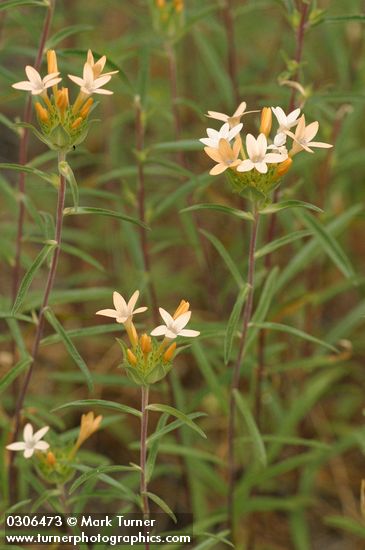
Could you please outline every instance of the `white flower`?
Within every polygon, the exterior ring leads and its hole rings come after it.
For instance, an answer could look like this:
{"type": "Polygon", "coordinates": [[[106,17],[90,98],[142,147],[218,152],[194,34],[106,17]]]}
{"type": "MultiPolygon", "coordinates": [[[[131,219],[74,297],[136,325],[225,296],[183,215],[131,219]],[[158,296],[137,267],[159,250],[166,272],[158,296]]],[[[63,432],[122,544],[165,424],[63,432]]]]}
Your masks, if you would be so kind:
{"type": "Polygon", "coordinates": [[[279,163],[284,161],[288,156],[276,153],[267,153],[268,146],[266,137],[262,132],[256,140],[252,134],[248,134],[246,138],[246,148],[249,159],[244,159],[237,168],[237,171],[242,172],[246,172],[251,170],[254,168],[259,172],[263,174],[267,173],[268,170],[267,163],[279,163]]]}
{"type": "Polygon", "coordinates": [[[210,175],[217,175],[223,172],[227,169],[237,166],[241,162],[238,158],[242,142],[240,136],[237,137],[232,148],[229,143],[226,139],[220,139],[218,149],[207,147],[204,148],[204,150],[208,156],[218,163],[210,171],[210,175]]]}
{"type": "Polygon", "coordinates": [[[111,80],[111,74],[106,74],[95,78],[94,72],[92,67],[87,61],[84,66],[83,73],[83,78],[71,75],[68,75],[71,80],[76,83],[80,87],[82,92],[88,95],[95,94],[104,94],[109,95],[114,93],[109,90],[102,89],[102,87],[111,80]]]}
{"type": "Polygon", "coordinates": [[[279,126],[277,130],[277,134],[274,139],[274,144],[279,147],[284,145],[286,141],[287,132],[293,127],[298,124],[298,118],[300,114],[300,109],[298,108],[286,115],[282,108],[278,106],[279,107],[272,107],[272,110],[278,122],[279,126]]]}
{"type": "Polygon", "coordinates": [[[113,292],[113,301],[115,310],[111,309],[107,309],[96,312],[97,315],[101,315],[109,317],[116,319],[116,323],[124,323],[128,322],[132,320],[133,315],[144,312],[149,308],[145,307],[134,309],[139,296],[139,292],[137,289],[132,296],[127,304],[124,298],[117,292],[113,292]]]}
{"type": "Polygon", "coordinates": [[[165,323],[165,325],[161,325],[155,328],[151,333],[152,336],[164,336],[169,339],[175,339],[177,336],[194,337],[198,336],[201,333],[198,331],[188,329],[184,329],[190,319],[191,315],[191,311],[188,311],[180,315],[175,319],[165,310],[163,308],[159,308],[160,315],[165,323]]]}
{"type": "Polygon", "coordinates": [[[235,112],[230,116],[226,114],[218,112],[212,111],[208,111],[207,117],[222,121],[226,123],[228,122],[231,128],[235,127],[239,123],[241,118],[244,114],[249,114],[245,113],[246,107],[246,102],[241,102],[235,112]]]}
{"type": "Polygon", "coordinates": [[[243,124],[241,123],[234,127],[230,129],[229,123],[227,122],[221,127],[219,131],[209,128],[208,127],[207,132],[208,138],[201,138],[199,141],[205,145],[214,149],[218,149],[220,140],[225,139],[229,142],[242,130],[243,124]]]}
{"type": "MultiPolygon", "coordinates": [[[[97,78],[100,76],[104,68],[106,61],[106,57],[105,55],[100,58],[97,62],[94,61],[94,57],[91,50],[89,48],[87,55],[87,62],[91,67],[93,71],[94,77],[97,78]]],[[[111,75],[115,74],[119,72],[120,71],[116,70],[104,74],[103,76],[111,75]]]]}
{"type": "Polygon", "coordinates": [[[27,423],[24,428],[23,435],[24,441],[20,442],[15,442],[5,447],[9,450],[16,451],[24,451],[24,457],[28,459],[33,455],[35,450],[45,451],[49,448],[49,444],[45,441],[41,441],[43,437],[47,432],[50,428],[48,426],[44,427],[37,431],[38,432],[33,433],[33,428],[31,424],[27,423]]]}
{"type": "Polygon", "coordinates": [[[29,65],[25,67],[25,71],[29,81],[23,81],[13,84],[12,87],[16,89],[26,91],[30,91],[32,95],[41,95],[46,89],[55,85],[59,83],[63,79],[59,77],[58,78],[59,72],[55,72],[47,75],[42,79],[40,75],[37,70],[29,65]]]}
{"type": "Polygon", "coordinates": [[[295,133],[289,132],[288,135],[293,138],[294,142],[291,152],[293,155],[304,149],[308,152],[313,153],[310,147],[325,148],[329,148],[333,147],[333,145],[321,142],[313,142],[312,140],[316,135],[318,131],[319,127],[318,121],[314,121],[307,126],[305,126],[305,117],[306,116],[302,115],[297,126],[295,133]]]}

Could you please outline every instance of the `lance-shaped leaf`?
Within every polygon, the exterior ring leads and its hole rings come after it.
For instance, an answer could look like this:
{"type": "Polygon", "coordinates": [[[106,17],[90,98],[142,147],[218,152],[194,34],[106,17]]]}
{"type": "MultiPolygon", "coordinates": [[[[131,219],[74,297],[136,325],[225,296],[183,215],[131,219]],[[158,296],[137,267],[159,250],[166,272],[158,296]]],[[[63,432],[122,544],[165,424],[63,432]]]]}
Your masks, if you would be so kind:
{"type": "Polygon", "coordinates": [[[246,284],[240,291],[234,306],[231,313],[227,326],[225,338],[224,343],[224,360],[226,365],[229,363],[231,354],[232,347],[235,335],[237,329],[237,325],[241,314],[242,308],[246,300],[248,293],[250,289],[250,285],[246,284]]]}
{"type": "Polygon", "coordinates": [[[59,172],[66,180],[69,183],[73,199],[75,213],[77,213],[79,201],[79,194],[77,182],[75,178],[74,174],[70,166],[67,161],[60,161],[58,165],[59,172]]]}
{"type": "Polygon", "coordinates": [[[124,221],[138,225],[146,229],[149,229],[147,225],[139,220],[126,215],[123,213],[102,208],[92,207],[87,207],[81,206],[76,209],[74,208],[65,208],[63,212],[64,216],[71,215],[96,215],[116,218],[124,221]]]}

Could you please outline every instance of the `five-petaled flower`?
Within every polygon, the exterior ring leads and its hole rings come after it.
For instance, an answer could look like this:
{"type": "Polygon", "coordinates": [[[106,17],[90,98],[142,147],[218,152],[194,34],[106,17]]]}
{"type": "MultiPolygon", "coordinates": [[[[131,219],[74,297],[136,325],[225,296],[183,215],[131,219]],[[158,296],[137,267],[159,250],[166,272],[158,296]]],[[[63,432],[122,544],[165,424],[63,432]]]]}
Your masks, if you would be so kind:
{"type": "Polygon", "coordinates": [[[230,141],[238,135],[244,125],[241,123],[234,127],[230,129],[229,123],[227,122],[221,127],[219,131],[215,130],[211,128],[208,128],[207,131],[208,138],[202,138],[198,141],[211,148],[218,149],[220,140],[223,139],[230,141]]]}
{"type": "Polygon", "coordinates": [[[212,111],[208,111],[207,117],[222,121],[229,124],[230,128],[233,128],[240,123],[240,119],[244,114],[248,114],[248,112],[245,113],[246,109],[246,102],[242,101],[236,110],[231,116],[224,113],[212,111]]]}
{"type": "Polygon", "coordinates": [[[257,139],[251,134],[246,135],[246,149],[249,158],[242,161],[237,167],[237,171],[242,172],[246,172],[255,169],[262,174],[266,174],[268,170],[267,163],[279,163],[285,161],[288,156],[277,153],[267,153],[268,146],[266,137],[262,132],[257,139]]]}
{"type": "Polygon", "coordinates": [[[298,108],[294,110],[287,115],[281,107],[277,106],[278,107],[272,107],[272,110],[278,122],[279,126],[277,130],[277,133],[274,139],[274,145],[279,147],[284,145],[286,141],[287,133],[289,130],[298,124],[298,118],[300,114],[300,109],[298,108]]]}
{"type": "Polygon", "coordinates": [[[161,325],[155,328],[151,333],[152,336],[164,336],[168,339],[175,339],[177,336],[194,337],[198,336],[200,333],[199,331],[187,329],[184,328],[190,320],[191,315],[191,311],[187,311],[183,313],[174,319],[167,311],[162,308],[159,308],[160,315],[165,323],[165,325],[161,325]]]}
{"type": "Polygon", "coordinates": [[[83,78],[71,75],[68,75],[71,80],[75,83],[81,88],[81,92],[87,95],[98,94],[103,94],[110,95],[114,92],[101,88],[111,80],[111,75],[110,73],[96,77],[95,77],[93,68],[87,61],[84,65],[83,74],[83,78]]]}
{"type": "Polygon", "coordinates": [[[294,142],[290,154],[292,156],[304,149],[308,152],[313,153],[311,147],[324,148],[330,148],[334,146],[328,143],[320,142],[315,142],[311,140],[316,136],[318,131],[319,127],[318,121],[314,121],[307,126],[305,124],[305,117],[306,116],[302,115],[296,128],[295,134],[289,132],[288,135],[293,138],[294,142]]]}
{"type": "Polygon", "coordinates": [[[24,451],[24,457],[28,459],[33,455],[36,450],[45,451],[49,448],[49,444],[41,440],[50,428],[47,426],[42,428],[34,433],[32,425],[28,423],[24,426],[23,437],[24,441],[16,442],[9,444],[6,448],[12,451],[24,451]]]}
{"type": "Polygon", "coordinates": [[[58,78],[59,72],[56,72],[49,74],[42,79],[42,78],[36,69],[35,69],[29,65],[25,67],[25,71],[29,81],[22,81],[17,83],[11,84],[13,88],[24,91],[30,91],[32,95],[40,95],[44,93],[46,89],[51,87],[59,83],[63,79],[59,76],[58,78]]]}
{"type": "MultiPolygon", "coordinates": [[[[87,62],[91,67],[93,71],[94,78],[98,78],[101,74],[104,68],[106,61],[106,56],[104,55],[96,62],[95,62],[93,54],[91,50],[89,48],[87,55],[87,62]]],[[[114,70],[116,71],[111,71],[103,74],[102,76],[106,76],[111,75],[118,73],[118,70],[114,70]]]]}
{"type": "Polygon", "coordinates": [[[222,138],[219,142],[218,149],[209,147],[205,147],[205,151],[208,156],[218,163],[210,171],[210,175],[217,175],[223,172],[228,168],[232,168],[239,165],[241,161],[238,158],[240,152],[241,144],[242,146],[241,138],[238,136],[235,141],[232,148],[227,140],[222,138]]]}
{"type": "Polygon", "coordinates": [[[140,291],[136,290],[131,297],[127,304],[125,299],[119,293],[115,291],[113,294],[113,301],[115,309],[107,309],[101,310],[96,312],[97,315],[101,315],[109,317],[116,319],[116,322],[125,324],[130,322],[135,314],[144,312],[149,308],[145,307],[141,307],[134,309],[139,296],[139,292],[140,291]]]}

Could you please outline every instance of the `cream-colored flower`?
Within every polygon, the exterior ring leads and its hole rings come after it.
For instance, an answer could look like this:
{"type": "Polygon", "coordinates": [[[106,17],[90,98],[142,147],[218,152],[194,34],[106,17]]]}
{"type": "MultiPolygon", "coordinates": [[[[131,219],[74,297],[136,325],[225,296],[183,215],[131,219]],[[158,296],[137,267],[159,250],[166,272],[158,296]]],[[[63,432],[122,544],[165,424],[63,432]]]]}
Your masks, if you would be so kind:
{"type": "Polygon", "coordinates": [[[279,126],[277,130],[277,133],[274,139],[274,144],[278,147],[285,145],[286,141],[287,134],[289,130],[298,124],[298,118],[300,114],[300,108],[296,109],[287,115],[285,113],[281,107],[277,106],[278,107],[272,107],[272,111],[277,119],[279,126]]]}
{"type": "Polygon", "coordinates": [[[81,418],[80,426],[80,430],[79,435],[75,447],[77,449],[94,433],[98,430],[103,417],[100,415],[96,417],[93,412],[88,412],[87,414],[83,414],[81,418]]]}
{"type": "Polygon", "coordinates": [[[83,74],[83,78],[71,75],[68,75],[71,80],[75,83],[81,88],[81,92],[87,95],[100,94],[109,95],[114,93],[112,91],[103,89],[102,86],[108,83],[111,79],[111,74],[106,74],[95,78],[93,68],[87,61],[84,65],[83,74]]]}
{"type": "MultiPolygon", "coordinates": [[[[94,78],[98,78],[101,74],[104,68],[106,61],[106,56],[104,55],[96,62],[95,62],[93,54],[91,50],[89,48],[87,55],[87,62],[91,67],[93,71],[94,77],[94,78]]],[[[115,74],[119,72],[118,70],[114,70],[116,71],[111,71],[103,74],[103,76],[111,75],[115,74]]]]}
{"type": "Polygon", "coordinates": [[[136,290],[130,299],[127,304],[124,298],[119,293],[115,291],[113,294],[113,301],[115,309],[107,309],[96,312],[97,315],[101,315],[109,317],[116,319],[116,322],[125,324],[130,322],[135,314],[144,312],[149,308],[145,307],[134,309],[137,301],[139,297],[139,292],[140,291],[136,290]]]}
{"type": "Polygon", "coordinates": [[[181,314],[174,319],[167,311],[162,308],[159,308],[160,315],[165,323],[165,325],[161,325],[155,328],[151,333],[152,336],[164,336],[168,339],[175,339],[177,336],[194,337],[198,336],[201,332],[184,328],[190,320],[191,315],[191,311],[187,311],[181,314]]]}
{"type": "Polygon", "coordinates": [[[263,174],[267,173],[268,170],[267,163],[279,163],[284,161],[287,157],[284,155],[277,153],[267,153],[268,146],[266,137],[262,132],[256,140],[252,134],[246,135],[246,149],[249,158],[242,161],[237,167],[237,171],[242,172],[246,172],[255,168],[257,171],[263,174]]]}
{"type": "Polygon", "coordinates": [[[228,122],[224,124],[218,131],[214,129],[210,128],[207,129],[207,133],[208,137],[206,138],[202,138],[198,141],[211,148],[218,149],[220,140],[223,139],[227,140],[229,142],[238,135],[244,125],[241,123],[231,129],[228,122]]]}
{"type": "Polygon", "coordinates": [[[222,138],[219,142],[218,149],[207,147],[204,148],[206,154],[216,162],[218,163],[208,172],[212,175],[217,175],[223,172],[228,168],[232,168],[239,165],[241,161],[238,158],[242,142],[240,136],[237,137],[232,148],[227,140],[222,138]]]}
{"type": "Polygon", "coordinates": [[[47,426],[42,428],[34,433],[32,425],[28,423],[24,426],[23,437],[24,441],[20,442],[16,442],[9,444],[6,448],[12,451],[24,451],[24,457],[28,459],[33,455],[35,450],[45,451],[49,448],[49,444],[41,440],[50,428],[47,426]]]}
{"type": "Polygon", "coordinates": [[[288,135],[293,138],[294,142],[290,154],[292,156],[296,154],[302,150],[306,150],[308,152],[313,153],[311,147],[320,148],[330,148],[334,146],[327,143],[320,142],[316,142],[312,141],[316,135],[319,129],[319,125],[318,121],[314,121],[307,126],[305,124],[305,117],[306,116],[302,115],[296,128],[295,134],[288,132],[288,135]]]}
{"type": "Polygon", "coordinates": [[[25,72],[28,78],[28,81],[22,81],[11,85],[13,88],[24,91],[30,91],[32,95],[40,95],[44,93],[46,89],[51,87],[59,83],[63,79],[59,77],[58,78],[59,72],[55,72],[47,75],[42,79],[42,78],[36,69],[35,69],[29,65],[25,67],[25,72]]]}
{"type": "Polygon", "coordinates": [[[207,117],[222,121],[229,124],[230,128],[233,128],[240,123],[240,119],[244,114],[248,114],[248,112],[245,113],[246,109],[246,102],[241,102],[237,109],[231,116],[223,113],[212,111],[208,111],[207,117]]]}

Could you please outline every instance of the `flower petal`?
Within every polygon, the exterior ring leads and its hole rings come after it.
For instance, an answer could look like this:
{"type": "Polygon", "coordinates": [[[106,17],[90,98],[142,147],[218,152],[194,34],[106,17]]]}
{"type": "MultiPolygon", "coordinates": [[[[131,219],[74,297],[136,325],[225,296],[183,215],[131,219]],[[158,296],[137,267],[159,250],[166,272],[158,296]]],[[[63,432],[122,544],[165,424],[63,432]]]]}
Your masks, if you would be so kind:
{"type": "Polygon", "coordinates": [[[109,90],[103,89],[102,89],[96,88],[98,89],[93,89],[91,93],[96,94],[108,95],[112,95],[114,92],[109,90]]]}
{"type": "Polygon", "coordinates": [[[20,451],[25,450],[26,447],[25,442],[15,442],[6,446],[6,449],[14,451],[20,451]]]}
{"type": "Polygon", "coordinates": [[[40,75],[36,69],[35,69],[31,66],[27,65],[25,68],[25,71],[28,78],[31,83],[38,85],[42,83],[42,80],[40,75]]]}
{"type": "Polygon", "coordinates": [[[267,139],[265,135],[266,134],[261,133],[260,134],[257,139],[257,145],[259,152],[259,157],[262,158],[265,156],[267,148],[267,139]]]}
{"type": "Polygon", "coordinates": [[[287,157],[283,155],[275,153],[269,153],[265,155],[264,160],[265,163],[277,163],[285,161],[287,157]]]}
{"type": "Polygon", "coordinates": [[[16,83],[12,84],[12,87],[23,91],[30,91],[34,89],[34,85],[31,82],[27,81],[23,81],[16,83]]]}
{"type": "Polygon", "coordinates": [[[71,80],[79,86],[81,86],[80,87],[84,85],[84,80],[82,78],[72,75],[68,75],[69,79],[71,80]]]}
{"type": "Polygon", "coordinates": [[[127,309],[127,304],[125,300],[121,295],[121,294],[116,291],[114,291],[113,294],[113,302],[115,309],[119,312],[126,312],[128,308],[127,309]]]}
{"type": "Polygon", "coordinates": [[[179,334],[180,336],[189,337],[195,337],[200,335],[200,332],[195,330],[186,329],[182,329],[179,334]]]}
{"type": "Polygon", "coordinates": [[[148,307],[143,306],[143,307],[138,308],[133,311],[133,314],[136,314],[144,312],[148,310],[148,307]]]}
{"type": "Polygon", "coordinates": [[[228,139],[229,141],[233,139],[238,134],[239,134],[244,124],[240,123],[238,125],[233,127],[229,132],[228,135],[228,139]]]}
{"type": "Polygon", "coordinates": [[[305,140],[307,143],[313,139],[317,133],[319,128],[319,124],[318,121],[314,121],[307,126],[304,131],[304,136],[305,140]]]}
{"type": "Polygon", "coordinates": [[[207,155],[213,160],[218,163],[220,163],[222,159],[221,160],[221,156],[219,152],[216,148],[209,147],[205,147],[204,150],[207,155]]]}
{"type": "Polygon", "coordinates": [[[322,142],[309,142],[307,145],[311,147],[324,148],[332,148],[333,146],[334,145],[322,142]]]}
{"type": "Polygon", "coordinates": [[[163,308],[159,308],[159,311],[162,318],[166,325],[168,326],[174,323],[173,317],[165,310],[163,308]]]}
{"type": "Polygon", "coordinates": [[[208,111],[207,117],[211,118],[225,122],[227,122],[229,116],[223,113],[212,111],[208,111]]]}
{"type": "Polygon", "coordinates": [[[177,319],[174,320],[174,327],[176,327],[177,331],[180,331],[189,321],[191,317],[191,311],[188,311],[178,316],[177,319]]]}
{"type": "Polygon", "coordinates": [[[34,448],[34,449],[44,451],[48,449],[50,445],[47,442],[43,441],[39,441],[35,443],[34,448]]]}
{"type": "Polygon", "coordinates": [[[175,339],[178,335],[177,333],[172,331],[173,330],[167,329],[165,335],[165,337],[171,339],[175,339]]]}
{"type": "Polygon", "coordinates": [[[139,297],[139,290],[136,290],[132,295],[128,303],[127,307],[130,312],[133,312],[134,308],[139,297]]]}
{"type": "Polygon", "coordinates": [[[109,317],[114,318],[116,319],[118,316],[118,314],[116,310],[110,309],[103,309],[105,310],[100,310],[96,312],[96,315],[101,315],[109,317]]]}
{"type": "Polygon", "coordinates": [[[246,108],[247,105],[245,101],[241,102],[232,116],[232,118],[234,117],[238,117],[242,116],[246,108]]]}
{"type": "Polygon", "coordinates": [[[244,159],[237,167],[237,171],[240,172],[246,172],[252,170],[254,167],[254,163],[249,159],[244,159]]]}
{"type": "Polygon", "coordinates": [[[218,163],[220,164],[216,164],[210,171],[209,174],[212,175],[218,175],[224,172],[228,167],[228,166],[222,163],[218,163]]]}
{"type": "Polygon", "coordinates": [[[33,448],[29,448],[25,449],[23,456],[28,459],[29,458],[34,454],[34,448],[32,447],[33,448]]]}
{"type": "Polygon", "coordinates": [[[45,426],[34,433],[33,438],[33,439],[35,442],[39,442],[48,431],[49,430],[49,426],[45,426]]]}
{"type": "Polygon", "coordinates": [[[27,423],[24,428],[23,434],[23,438],[25,442],[30,441],[33,437],[33,428],[31,424],[29,423],[27,423]]]}
{"type": "Polygon", "coordinates": [[[153,336],[160,336],[165,335],[168,329],[167,328],[165,325],[161,325],[152,330],[150,334],[153,336]]]}
{"type": "Polygon", "coordinates": [[[263,174],[267,173],[268,169],[268,168],[265,162],[258,162],[254,164],[257,171],[263,174]]]}

